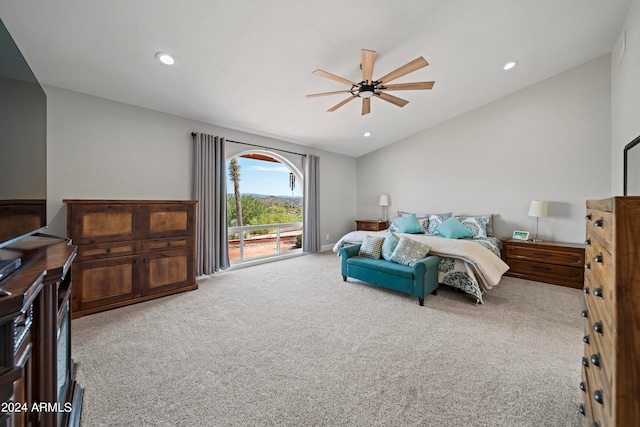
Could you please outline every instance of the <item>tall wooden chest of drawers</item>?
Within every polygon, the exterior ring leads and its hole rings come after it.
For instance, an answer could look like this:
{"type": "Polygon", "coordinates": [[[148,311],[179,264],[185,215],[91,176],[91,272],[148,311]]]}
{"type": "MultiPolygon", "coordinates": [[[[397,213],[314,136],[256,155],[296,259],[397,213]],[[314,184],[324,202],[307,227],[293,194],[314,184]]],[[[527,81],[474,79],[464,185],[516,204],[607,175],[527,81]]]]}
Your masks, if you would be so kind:
{"type": "Polygon", "coordinates": [[[582,314],[585,318],[584,351],[581,388],[584,393],[584,402],[580,407],[580,412],[586,416],[587,426],[640,426],[640,197],[615,197],[608,199],[587,201],[586,220],[586,253],[584,293],[586,307],[582,314]]]}
{"type": "Polygon", "coordinates": [[[195,201],[142,201],[120,200],[63,200],[67,205],[67,231],[74,244],[78,245],[78,255],[73,266],[74,283],[72,301],[74,317],[118,307],[183,291],[197,289],[195,277],[195,201]]]}

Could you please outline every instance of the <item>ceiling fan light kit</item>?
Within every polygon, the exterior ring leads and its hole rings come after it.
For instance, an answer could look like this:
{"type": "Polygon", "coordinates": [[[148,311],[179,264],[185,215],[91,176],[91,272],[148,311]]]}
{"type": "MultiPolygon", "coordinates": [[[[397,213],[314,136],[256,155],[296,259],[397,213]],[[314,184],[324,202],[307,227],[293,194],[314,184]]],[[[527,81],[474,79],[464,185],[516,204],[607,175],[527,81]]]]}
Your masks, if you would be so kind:
{"type": "Polygon", "coordinates": [[[362,115],[370,114],[370,99],[375,96],[399,107],[404,106],[410,102],[403,99],[386,93],[386,91],[403,90],[429,90],[433,88],[435,81],[422,82],[404,83],[389,85],[387,83],[420,69],[430,65],[423,57],[419,57],[391,72],[377,80],[373,81],[373,70],[376,56],[376,52],[371,50],[361,49],[361,58],[362,81],[357,83],[322,70],[315,70],[313,74],[333,80],[343,84],[350,85],[352,88],[346,90],[329,92],[307,95],[308,98],[339,94],[350,94],[350,97],[326,111],[331,112],[336,110],[356,98],[362,98],[362,115]]]}

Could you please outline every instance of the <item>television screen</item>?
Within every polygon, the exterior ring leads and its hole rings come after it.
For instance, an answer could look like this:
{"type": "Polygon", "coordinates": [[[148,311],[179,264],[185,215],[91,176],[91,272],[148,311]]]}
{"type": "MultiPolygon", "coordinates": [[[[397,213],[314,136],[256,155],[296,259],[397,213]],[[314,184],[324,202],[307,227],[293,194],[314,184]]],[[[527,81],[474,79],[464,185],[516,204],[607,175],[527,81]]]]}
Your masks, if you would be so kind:
{"type": "Polygon", "coordinates": [[[0,213],[0,248],[23,236],[30,234],[46,226],[46,95],[4,24],[0,19],[0,213]]]}

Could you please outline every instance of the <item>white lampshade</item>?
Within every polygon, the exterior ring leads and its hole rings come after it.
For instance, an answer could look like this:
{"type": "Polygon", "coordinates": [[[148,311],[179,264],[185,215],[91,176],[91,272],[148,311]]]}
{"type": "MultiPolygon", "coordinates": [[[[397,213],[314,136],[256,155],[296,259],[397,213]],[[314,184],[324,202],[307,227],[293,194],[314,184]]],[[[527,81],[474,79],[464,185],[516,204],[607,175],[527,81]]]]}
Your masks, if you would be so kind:
{"type": "Polygon", "coordinates": [[[388,195],[381,195],[379,199],[379,205],[382,206],[389,206],[389,202],[388,195]]]}
{"type": "Polygon", "coordinates": [[[528,215],[534,217],[548,217],[548,201],[532,200],[530,206],[528,215]]]}

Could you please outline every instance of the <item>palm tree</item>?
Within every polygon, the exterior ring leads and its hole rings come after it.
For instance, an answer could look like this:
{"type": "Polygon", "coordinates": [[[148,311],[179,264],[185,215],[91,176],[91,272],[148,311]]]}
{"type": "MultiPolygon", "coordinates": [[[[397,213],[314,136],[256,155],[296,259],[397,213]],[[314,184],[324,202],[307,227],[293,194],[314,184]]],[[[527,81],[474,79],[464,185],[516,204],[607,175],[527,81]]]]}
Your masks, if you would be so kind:
{"type": "Polygon", "coordinates": [[[242,215],[241,203],[240,184],[240,166],[238,163],[236,157],[230,161],[229,170],[229,178],[233,181],[234,187],[234,194],[236,206],[236,226],[243,226],[242,215]]]}

